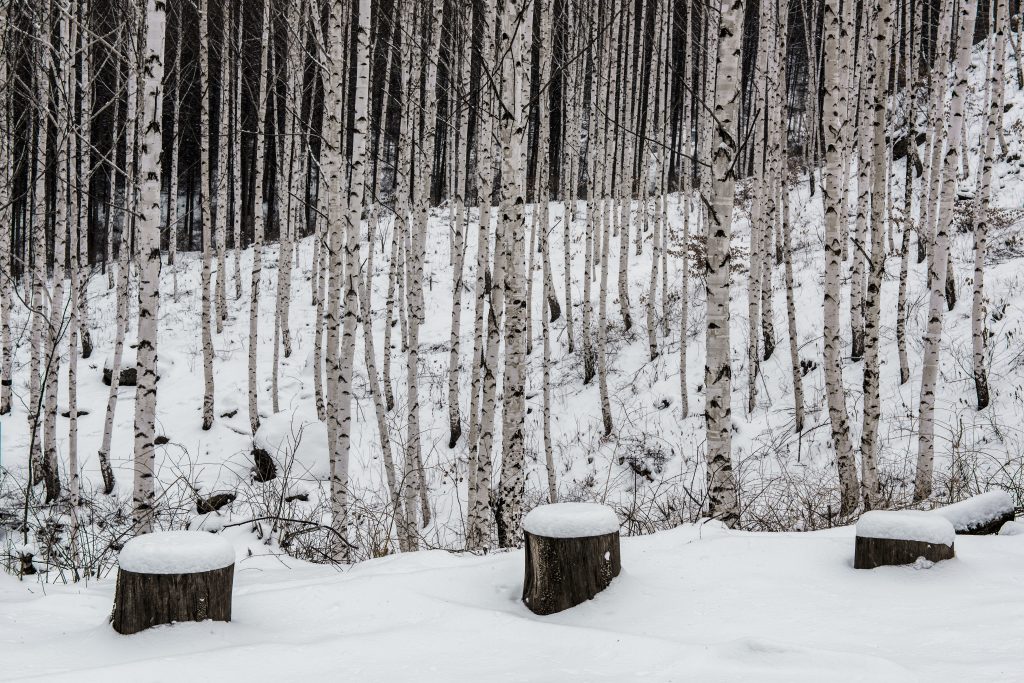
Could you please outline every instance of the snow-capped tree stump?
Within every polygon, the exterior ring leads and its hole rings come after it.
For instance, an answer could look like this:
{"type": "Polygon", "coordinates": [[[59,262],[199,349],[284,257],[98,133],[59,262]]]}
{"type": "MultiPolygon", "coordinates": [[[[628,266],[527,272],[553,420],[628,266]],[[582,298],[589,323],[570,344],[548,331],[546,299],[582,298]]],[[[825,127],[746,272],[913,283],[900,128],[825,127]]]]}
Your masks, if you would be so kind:
{"type": "Polygon", "coordinates": [[[952,524],[944,517],[929,512],[913,511],[871,511],[862,516],[856,526],[856,534],[854,567],[858,569],[869,569],[881,566],[914,564],[920,557],[932,563],[953,558],[955,532],[952,524]]]}
{"type": "Polygon", "coordinates": [[[1005,523],[1015,519],[1015,502],[1012,495],[1002,490],[994,490],[967,499],[960,502],[937,509],[935,513],[944,517],[952,523],[956,533],[964,535],[980,535],[997,534],[1005,523]]]}
{"type": "Polygon", "coordinates": [[[230,621],[235,556],[232,546],[222,538],[202,531],[171,531],[143,535],[130,540],[121,552],[111,620],[114,629],[121,634],[132,634],[157,625],[188,621],[230,621]]]}
{"type": "Polygon", "coordinates": [[[613,510],[603,505],[584,503],[557,503],[537,507],[528,514],[523,523],[525,534],[525,576],[522,600],[530,610],[541,615],[556,613],[587,601],[606,588],[621,569],[619,538],[619,522],[613,510]]]}

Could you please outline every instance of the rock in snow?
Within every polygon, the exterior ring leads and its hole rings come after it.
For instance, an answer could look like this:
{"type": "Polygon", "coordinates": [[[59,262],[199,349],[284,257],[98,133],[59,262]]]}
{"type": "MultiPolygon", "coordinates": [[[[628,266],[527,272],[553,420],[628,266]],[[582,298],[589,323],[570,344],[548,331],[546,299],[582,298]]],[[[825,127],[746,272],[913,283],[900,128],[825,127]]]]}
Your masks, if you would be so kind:
{"type": "Polygon", "coordinates": [[[523,529],[530,534],[551,538],[575,538],[595,536],[619,532],[619,521],[614,511],[608,506],[592,503],[556,503],[538,506],[528,513],[523,522],[523,529]]]}
{"type": "Polygon", "coordinates": [[[914,541],[936,544],[953,545],[955,537],[955,531],[951,522],[942,516],[922,511],[906,510],[908,511],[870,511],[861,516],[856,525],[856,533],[858,537],[914,541]]]}
{"type": "Polygon", "coordinates": [[[144,574],[180,574],[210,571],[223,568],[234,563],[235,553],[232,545],[222,538],[202,531],[165,531],[137,536],[126,543],[119,556],[119,567],[127,571],[144,574]]]}

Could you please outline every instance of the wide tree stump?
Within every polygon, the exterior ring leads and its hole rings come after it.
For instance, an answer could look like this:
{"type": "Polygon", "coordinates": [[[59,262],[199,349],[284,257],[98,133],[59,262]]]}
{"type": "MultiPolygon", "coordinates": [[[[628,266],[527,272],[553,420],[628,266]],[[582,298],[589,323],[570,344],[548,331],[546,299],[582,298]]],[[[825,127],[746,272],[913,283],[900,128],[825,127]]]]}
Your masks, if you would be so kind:
{"type": "Polygon", "coordinates": [[[559,612],[591,599],[608,586],[621,570],[618,520],[613,510],[607,506],[584,503],[563,503],[540,506],[531,511],[524,521],[525,541],[525,575],[522,600],[536,614],[544,615],[559,612]]]}
{"type": "Polygon", "coordinates": [[[114,629],[121,634],[132,634],[157,625],[188,621],[230,621],[234,565],[234,551],[230,544],[222,538],[200,531],[173,531],[148,534],[130,540],[121,552],[111,620],[114,629]]]}
{"type": "Polygon", "coordinates": [[[935,510],[935,513],[944,517],[952,523],[956,533],[964,535],[980,535],[997,534],[1005,523],[1015,519],[1015,501],[1012,495],[1002,490],[993,490],[935,510]]]}
{"type": "Polygon", "coordinates": [[[881,566],[914,564],[920,557],[932,563],[953,558],[955,532],[952,524],[941,516],[919,511],[872,511],[863,515],[857,524],[856,533],[854,567],[858,569],[870,569],[881,566]]]}

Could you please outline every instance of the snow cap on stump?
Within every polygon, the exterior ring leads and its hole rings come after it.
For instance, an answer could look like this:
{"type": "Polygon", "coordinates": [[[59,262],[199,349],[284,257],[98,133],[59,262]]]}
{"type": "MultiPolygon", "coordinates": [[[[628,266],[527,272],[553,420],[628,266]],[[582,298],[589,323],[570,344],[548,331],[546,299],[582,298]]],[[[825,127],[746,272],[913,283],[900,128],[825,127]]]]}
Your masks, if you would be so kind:
{"type": "Polygon", "coordinates": [[[955,537],[955,531],[951,522],[942,516],[920,511],[906,510],[908,511],[869,511],[860,518],[856,526],[857,536],[862,537],[925,542],[934,544],[953,545],[955,537]]]}
{"type": "Polygon", "coordinates": [[[530,534],[550,538],[580,538],[604,535],[618,532],[620,524],[615,512],[608,506],[600,504],[571,502],[549,504],[536,507],[523,520],[523,529],[530,534]]]}
{"type": "Polygon", "coordinates": [[[931,563],[954,558],[955,531],[951,522],[943,516],[921,511],[869,511],[862,516],[856,526],[854,565],[855,569],[871,569],[881,566],[893,566],[918,563],[921,558],[931,563]]]}
{"type": "Polygon", "coordinates": [[[1015,501],[1013,495],[1001,490],[993,490],[938,509],[934,512],[950,521],[958,534],[989,534],[998,532],[1003,524],[1014,519],[1015,513],[1015,501]]]}
{"type": "Polygon", "coordinates": [[[231,565],[236,561],[233,547],[223,538],[204,531],[163,531],[138,536],[127,542],[119,555],[119,567],[126,571],[142,574],[187,574],[217,570],[231,565]]]}

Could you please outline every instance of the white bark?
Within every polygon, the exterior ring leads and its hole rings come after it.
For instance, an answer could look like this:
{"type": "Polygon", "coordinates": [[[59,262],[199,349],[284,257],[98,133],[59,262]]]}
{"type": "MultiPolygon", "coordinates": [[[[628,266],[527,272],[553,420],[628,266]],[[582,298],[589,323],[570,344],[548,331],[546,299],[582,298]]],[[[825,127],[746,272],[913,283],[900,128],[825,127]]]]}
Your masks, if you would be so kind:
{"type": "Polygon", "coordinates": [[[886,209],[886,190],[888,183],[887,161],[890,156],[886,140],[886,107],[889,67],[889,39],[891,27],[890,0],[878,0],[875,4],[875,19],[872,32],[873,60],[876,66],[877,80],[874,86],[872,109],[872,143],[871,158],[873,185],[871,190],[870,255],[868,262],[868,277],[864,307],[863,427],[861,441],[862,485],[862,501],[865,509],[869,510],[879,507],[881,495],[877,466],[877,440],[880,415],[879,364],[880,303],[881,287],[885,264],[884,241],[884,222],[888,213],[886,209]]]}
{"type": "Polygon", "coordinates": [[[832,437],[840,480],[841,515],[847,515],[855,509],[859,495],[857,474],[848,429],[848,419],[843,382],[839,316],[840,298],[840,272],[843,250],[843,224],[846,214],[846,185],[840,181],[845,161],[842,156],[847,110],[845,76],[849,66],[849,45],[845,35],[840,35],[838,0],[827,0],[825,8],[824,74],[825,88],[824,100],[826,163],[822,196],[825,212],[825,238],[826,258],[824,282],[823,324],[824,332],[824,374],[832,437]]]}
{"type": "Polygon", "coordinates": [[[739,520],[739,507],[731,460],[731,413],[730,302],[731,233],[736,181],[734,164],[738,150],[737,120],[740,97],[741,29],[743,21],[743,0],[722,0],[720,7],[720,27],[714,105],[714,145],[707,245],[707,356],[705,372],[706,401],[707,461],[709,515],[733,527],[739,520]]]}
{"type": "Polygon", "coordinates": [[[994,24],[995,28],[994,53],[988,76],[989,102],[979,184],[976,195],[974,241],[974,276],[972,302],[972,363],[978,411],[985,409],[990,401],[987,364],[987,308],[985,302],[984,280],[991,191],[991,182],[994,163],[994,149],[1001,116],[1003,111],[1005,46],[1009,6],[1007,0],[1000,0],[992,5],[995,11],[994,24]]]}
{"type": "Polygon", "coordinates": [[[213,246],[211,227],[212,223],[211,204],[213,192],[210,169],[210,99],[211,95],[209,35],[209,0],[199,0],[200,42],[200,81],[201,85],[200,130],[200,177],[202,240],[201,308],[200,321],[203,352],[204,384],[204,396],[202,414],[202,429],[208,431],[212,426],[214,419],[214,351],[212,337],[213,330],[211,288],[213,246]]]}
{"type": "MultiPolygon", "coordinates": [[[[271,75],[268,68],[270,47],[268,39],[271,18],[268,1],[264,1],[260,55],[260,70],[256,80],[256,90],[257,128],[255,132],[255,184],[253,196],[253,259],[251,273],[249,312],[248,387],[248,412],[251,430],[254,435],[260,425],[259,406],[259,390],[257,365],[259,341],[259,305],[262,271],[262,261],[266,218],[264,208],[265,156],[266,141],[265,137],[267,100],[271,95],[271,75]]],[[[212,379],[210,379],[210,389],[211,421],[212,417],[212,379]]]]}
{"type": "MultiPolygon", "coordinates": [[[[924,342],[919,418],[919,444],[914,499],[923,500],[931,495],[934,464],[934,416],[941,343],[943,308],[945,304],[945,290],[949,253],[949,234],[956,191],[959,145],[950,143],[944,155],[938,194],[941,200],[937,216],[937,223],[929,267],[928,279],[930,292],[928,322],[924,342]]],[[[944,138],[951,141],[959,140],[964,122],[964,103],[967,93],[967,77],[977,5],[973,0],[964,0],[960,8],[954,84],[950,101],[949,125],[944,138]]]]}
{"type": "Polygon", "coordinates": [[[141,184],[137,208],[137,237],[139,249],[139,306],[135,424],[133,519],[136,533],[147,533],[153,530],[155,510],[155,451],[157,395],[157,345],[159,330],[160,218],[162,97],[165,24],[164,4],[159,0],[147,0],[145,22],[145,46],[143,56],[143,114],[139,161],[141,184]]]}

